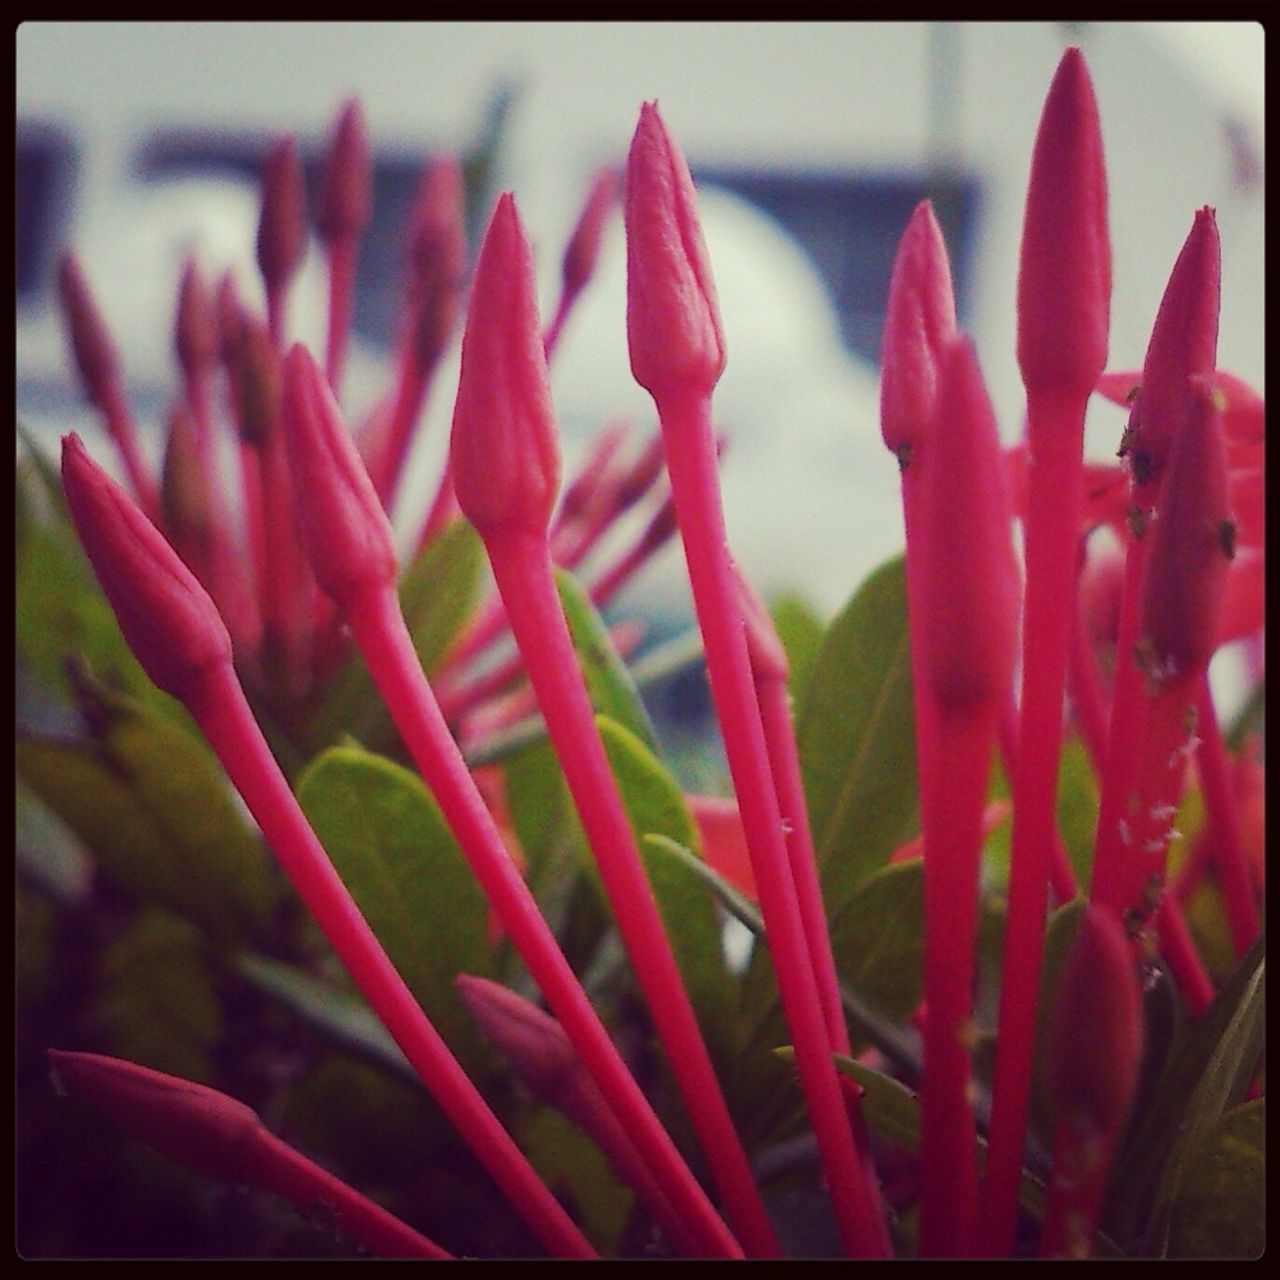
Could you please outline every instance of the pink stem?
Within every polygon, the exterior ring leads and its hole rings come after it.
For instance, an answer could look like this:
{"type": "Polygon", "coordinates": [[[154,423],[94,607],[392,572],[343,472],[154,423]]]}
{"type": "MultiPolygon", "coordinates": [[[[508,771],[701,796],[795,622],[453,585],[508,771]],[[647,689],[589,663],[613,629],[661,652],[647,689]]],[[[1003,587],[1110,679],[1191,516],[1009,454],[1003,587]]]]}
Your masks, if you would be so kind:
{"type": "Polygon", "coordinates": [[[1075,716],[1083,741],[1098,777],[1102,777],[1107,737],[1107,695],[1090,644],[1082,612],[1077,606],[1070,644],[1068,676],[1070,695],[1075,716]]]}
{"type": "Polygon", "coordinates": [[[1155,912],[1155,925],[1161,953],[1184,997],[1192,1017],[1202,1014],[1211,1002],[1215,993],[1214,985],[1203,964],[1176,898],[1166,892],[1155,912]]]}
{"type": "Polygon", "coordinates": [[[780,1250],[729,1112],[663,926],[594,718],[556,590],[545,533],[487,531],[486,544],[495,577],[541,709],[601,875],[618,926],[694,1126],[723,1197],[730,1223],[754,1256],[779,1257],[780,1250]]]}
{"type": "Polygon", "coordinates": [[[345,367],[349,336],[359,242],[359,235],[337,234],[327,243],[330,280],[329,310],[325,367],[327,379],[333,391],[335,399],[341,400],[341,387],[345,367]]]}
{"type": "Polygon", "coordinates": [[[190,709],[264,833],[269,844],[338,955],[428,1088],[512,1203],[554,1256],[589,1258],[597,1254],[559,1205],[477,1092],[396,971],[332,865],[273,758],[229,665],[208,667],[208,676],[190,702],[190,709]]]}
{"type": "Polygon", "coordinates": [[[737,590],[730,563],[716,472],[717,458],[707,395],[669,396],[659,407],[670,476],[715,707],[744,825],[784,1011],[792,1035],[800,1079],[808,1104],[842,1239],[847,1250],[857,1256],[888,1256],[889,1242],[878,1192],[857,1147],[835,1069],[790,867],[750,667],[737,590]]]}
{"type": "Polygon", "coordinates": [[[679,1240],[692,1237],[709,1256],[741,1256],[741,1252],[683,1161],[605,1031],[513,862],[453,741],[419,663],[393,591],[382,589],[364,595],[346,611],[354,636],[403,737],[487,896],[579,1054],[671,1197],[652,1206],[656,1215],[678,1206],[681,1218],[663,1222],[679,1240]]]}
{"type": "Polygon", "coordinates": [[[142,510],[154,522],[159,522],[161,510],[157,485],[143,457],[138,443],[136,427],[125,394],[117,377],[106,379],[101,392],[101,409],[108,431],[116,445],[131,486],[142,510]]]}

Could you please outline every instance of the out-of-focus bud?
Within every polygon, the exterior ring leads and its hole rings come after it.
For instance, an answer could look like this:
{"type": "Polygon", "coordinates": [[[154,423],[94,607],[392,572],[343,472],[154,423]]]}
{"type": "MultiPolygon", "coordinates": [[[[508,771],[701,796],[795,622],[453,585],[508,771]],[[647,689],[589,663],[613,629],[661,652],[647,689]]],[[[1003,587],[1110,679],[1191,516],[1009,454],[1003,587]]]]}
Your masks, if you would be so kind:
{"type": "Polygon", "coordinates": [[[242,440],[261,447],[277,428],[280,413],[281,393],[280,357],[267,326],[257,317],[242,311],[238,332],[237,348],[233,359],[236,392],[239,406],[239,424],[242,440]]]}
{"type": "Polygon", "coordinates": [[[196,575],[205,580],[211,524],[209,496],[199,458],[194,419],[185,401],[177,400],[171,408],[162,479],[161,498],[164,527],[173,546],[196,575]]]}
{"type": "Polygon", "coordinates": [[[584,288],[594,273],[597,263],[605,225],[618,200],[620,184],[618,170],[608,165],[597,173],[565,250],[562,265],[562,282],[565,295],[574,295],[584,288]]]}
{"type": "Polygon", "coordinates": [[[1089,394],[1104,369],[1108,343],[1111,278],[1111,258],[1107,219],[1107,187],[1099,118],[1091,80],[1079,48],[1066,49],[1047,95],[1035,142],[1026,205],[1019,271],[1017,357],[1027,391],[1066,390],[1089,394]]]}
{"type": "Polygon", "coordinates": [[[295,140],[290,136],[279,138],[268,154],[261,175],[261,208],[257,232],[256,249],[258,266],[268,290],[284,288],[302,263],[306,249],[306,202],[303,171],[295,140]]]}
{"type": "Polygon", "coordinates": [[[695,192],[684,156],[669,135],[655,103],[644,104],[628,157],[624,203],[627,244],[627,328],[632,372],[637,381],[658,400],[674,395],[709,395],[724,368],[725,354],[714,283],[697,213],[695,192]]]}
{"type": "Polygon", "coordinates": [[[188,379],[196,377],[217,361],[219,350],[219,333],[214,301],[193,256],[189,256],[185,261],[180,283],[174,335],[175,351],[183,371],[188,379]]]}
{"type": "Polygon", "coordinates": [[[883,333],[880,396],[882,436],[887,446],[905,466],[911,452],[932,425],[936,403],[939,359],[945,346],[957,332],[950,266],[943,238],[929,201],[918,203],[899,243],[890,283],[883,333]]]}
{"type": "Polygon", "coordinates": [[[457,501],[464,514],[481,533],[496,528],[546,531],[560,480],[560,461],[537,308],[532,257],[510,193],[504,193],[497,202],[476,265],[462,350],[461,369],[451,435],[451,460],[457,501]]]}
{"type": "Polygon", "coordinates": [[[417,358],[424,368],[434,365],[453,334],[458,316],[467,257],[462,174],[457,158],[448,154],[432,161],[424,172],[417,196],[410,234],[411,283],[409,288],[408,311],[417,358]]]}
{"type": "Polygon", "coordinates": [[[284,365],[283,413],[298,524],[318,583],[340,606],[354,592],[394,582],[397,561],[390,525],[329,387],[312,357],[300,343],[291,348],[284,365]]]}
{"type": "Polygon", "coordinates": [[[103,318],[90,292],[78,259],[73,254],[66,254],[62,260],[59,270],[59,289],[65,323],[73,354],[87,398],[100,407],[106,400],[108,384],[118,376],[119,362],[118,352],[103,318]]]}
{"type": "Polygon", "coordinates": [[[372,200],[372,165],[367,131],[362,109],[358,100],[352,98],[343,105],[333,131],[323,170],[321,201],[317,219],[319,231],[326,241],[345,236],[358,237],[368,223],[372,200]]]}
{"type": "Polygon", "coordinates": [[[114,481],[91,459],[77,435],[63,438],[62,476],[70,513],[82,542],[129,645],[153,683],[182,700],[193,690],[207,668],[232,661],[230,636],[211,598],[165,539],[114,481]]]}

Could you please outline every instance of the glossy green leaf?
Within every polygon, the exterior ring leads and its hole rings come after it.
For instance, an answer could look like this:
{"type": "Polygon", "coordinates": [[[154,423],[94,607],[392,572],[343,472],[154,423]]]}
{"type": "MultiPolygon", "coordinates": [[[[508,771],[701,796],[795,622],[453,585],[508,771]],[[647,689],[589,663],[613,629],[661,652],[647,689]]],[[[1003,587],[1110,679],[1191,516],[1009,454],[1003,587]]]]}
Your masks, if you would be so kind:
{"type": "Polygon", "coordinates": [[[790,670],[788,683],[793,697],[798,699],[807,687],[813,664],[821,648],[826,627],[818,612],[804,599],[795,595],[783,595],[769,602],[771,617],[787,657],[790,670]]]}
{"type": "Polygon", "coordinates": [[[475,1067],[491,1061],[453,984],[458,972],[492,977],[495,971],[486,898],[436,804],[417,775],[385,759],[353,746],[329,749],[306,769],[297,786],[299,800],[338,872],[389,957],[442,1036],[465,1065],[475,1067]]]}
{"type": "Polygon", "coordinates": [[[805,689],[797,721],[797,741],[808,800],[815,847],[829,909],[838,910],[859,882],[887,860],[893,849],[913,832],[917,810],[913,712],[903,563],[900,556],[874,571],[830,627],[805,689]]]}
{"type": "Polygon", "coordinates": [[[600,617],[586,592],[569,572],[557,568],[555,579],[573,645],[578,657],[593,710],[629,731],[652,751],[657,751],[657,740],[652,724],[640,698],[634,681],[616,650],[600,617]]]}
{"type": "Polygon", "coordinates": [[[93,698],[94,741],[67,740],[20,732],[15,750],[20,777],[93,853],[102,869],[137,898],[166,905],[200,924],[216,939],[225,941],[262,933],[278,897],[278,884],[261,841],[235,804],[217,763],[202,742],[151,707],[97,686],[81,694],[93,698]]]}
{"type": "Polygon", "coordinates": [[[1204,1260],[1254,1260],[1263,1256],[1266,1240],[1265,1099],[1259,1098],[1229,1111],[1199,1131],[1186,1148],[1186,1167],[1195,1174],[1182,1180],[1170,1210],[1168,1257],[1204,1260]]]}
{"type": "Polygon", "coordinates": [[[96,988],[91,1001],[92,1015],[108,1053],[148,1067],[200,1082],[212,1082],[216,1075],[211,1053],[223,1035],[224,1017],[202,935],[188,922],[162,909],[151,909],[136,916],[123,932],[106,946],[97,959],[96,988]]]}

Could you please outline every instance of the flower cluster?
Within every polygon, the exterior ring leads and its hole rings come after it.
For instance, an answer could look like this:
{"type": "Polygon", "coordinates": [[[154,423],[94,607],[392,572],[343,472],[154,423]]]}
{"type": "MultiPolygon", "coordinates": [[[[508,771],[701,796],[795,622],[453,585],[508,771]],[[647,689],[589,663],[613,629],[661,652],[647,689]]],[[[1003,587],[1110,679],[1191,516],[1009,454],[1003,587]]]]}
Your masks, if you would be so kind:
{"type": "MultiPolygon", "coordinates": [[[[19,551],[29,635],[65,654],[89,741],[20,732],[19,775],[99,862],[117,933],[183,925],[173,943],[219,1023],[193,1053],[118,1016],[134,988],[116,981],[116,1004],[69,1024],[83,1046],[49,1051],[59,1082],[130,1132],[202,1173],[279,1194],[362,1248],[388,1256],[551,1255],[1050,1257],[1251,1249],[1252,1165],[1197,1198],[1185,1170],[1236,1143],[1261,1158],[1261,759],[1250,716],[1224,731],[1207,677],[1219,648],[1261,636],[1263,404],[1216,356],[1220,254],[1213,210],[1200,209],[1169,280],[1141,370],[1107,372],[1111,269],[1102,131],[1084,57],[1067,49],[1049,90],[1032,158],[1017,287],[1017,356],[1028,398],[1024,438],[1003,448],[974,343],[958,329],[946,245],[927,201],[905,227],[888,294],[880,422],[902,482],[906,553],[873,575],[829,629],[807,613],[770,612],[734,564],[720,502],[713,394],[727,355],[691,174],[655,103],[643,105],[624,173],[601,171],[564,255],[561,294],[548,326],[539,319],[532,253],[511,194],[498,198],[469,269],[462,170],[451,157],[426,166],[409,230],[396,377],[362,423],[348,424],[342,393],[356,256],[370,210],[370,149],[359,104],[341,110],[327,151],[316,219],[331,283],[324,359],[288,340],[290,290],[309,234],[299,149],[282,139],[265,158],[257,249],[266,314],[186,264],[174,330],[181,380],[158,477],[139,446],[116,350],[75,257],[63,261],[61,296],[80,381],[121,457],[123,488],[69,435],[48,513],[22,517],[48,541],[69,517],[118,623],[68,602],[39,614],[35,532],[19,551]],[[682,795],[622,655],[636,640],[633,623],[606,631],[597,612],[671,538],[681,543],[733,799],[682,795]],[[634,377],[653,396],[659,432],[630,453],[626,425],[607,423],[564,491],[548,367],[619,202],[627,243],[627,334],[634,377]],[[355,1189],[270,1131],[235,1091],[267,1109],[285,1060],[295,1100],[358,1052],[386,1080],[413,1079],[431,1100],[415,1176],[355,1189]],[[447,462],[432,494],[401,483],[422,411],[461,323],[461,361],[447,462]],[[1084,461],[1084,409],[1099,394],[1129,409],[1116,464],[1084,461]],[[721,939],[730,914],[755,935],[747,968],[729,963],[721,939]],[[211,748],[257,826],[226,804],[199,741],[211,748]],[[403,566],[391,521],[416,503],[417,535],[403,566]],[[262,860],[259,832],[289,884],[262,860]]],[[[296,1102],[298,1143],[325,1156],[324,1123],[296,1102]]],[[[420,1090],[386,1114],[418,1116],[420,1090]]]]}

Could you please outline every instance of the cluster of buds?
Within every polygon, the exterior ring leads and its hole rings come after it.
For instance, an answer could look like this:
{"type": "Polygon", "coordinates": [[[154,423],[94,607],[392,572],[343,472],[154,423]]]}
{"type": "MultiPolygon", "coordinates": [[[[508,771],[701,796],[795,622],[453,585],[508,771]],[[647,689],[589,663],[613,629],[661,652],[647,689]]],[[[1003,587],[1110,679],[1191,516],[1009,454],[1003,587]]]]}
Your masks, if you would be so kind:
{"type": "MultiPolygon", "coordinates": [[[[892,1257],[896,1240],[862,1096],[836,1070],[852,1050],[788,701],[789,658],[765,608],[732,562],[720,503],[711,398],[727,354],[690,171],[654,103],[643,106],[626,165],[627,331],[634,377],[653,396],[660,431],[629,454],[626,423],[606,423],[564,491],[548,368],[620,197],[617,170],[599,173],[564,256],[561,294],[547,326],[539,320],[531,251],[510,193],[497,199],[468,282],[461,168],[449,157],[426,167],[413,214],[394,385],[352,429],[342,395],[357,248],[370,211],[370,149],[358,103],[344,106],[329,145],[317,223],[330,268],[329,329],[323,360],[288,340],[288,296],[307,238],[299,150],[285,138],[267,156],[257,246],[267,314],[246,307],[227,276],[211,291],[190,262],[182,275],[175,344],[183,377],[158,481],[138,445],[115,349],[74,257],[64,261],[61,293],[81,382],[119,450],[128,489],[109,479],[75,436],[64,441],[62,473],[70,513],[126,639],[152,681],[183,703],[214,749],[305,905],[431,1095],[551,1255],[594,1257],[595,1245],[545,1183],[407,988],[304,815],[259,726],[264,715],[309,751],[308,716],[361,663],[547,1008],[475,975],[456,977],[466,1008],[526,1086],[589,1133],[675,1251],[695,1257],[781,1257],[783,1247],[668,938],[610,759],[611,731],[595,715],[556,587],[556,571],[589,566],[586,595],[600,608],[669,540],[679,535],[736,802],[692,799],[709,864],[756,902],[839,1243],[849,1256],[892,1257]],[[500,795],[466,755],[533,709],[541,714],[713,1191],[696,1177],[605,1028],[511,855],[500,795]],[[465,520],[481,539],[497,589],[426,677],[406,622],[391,518],[416,499],[415,565],[465,520]],[[407,492],[403,465],[467,299],[449,457],[433,494],[407,492]],[[598,564],[605,537],[644,503],[649,516],[619,556],[598,564]],[[241,463],[233,493],[221,486],[217,434],[230,423],[241,463]]],[[[1219,252],[1212,210],[1200,210],[1165,295],[1141,373],[1106,372],[1111,282],[1106,183],[1097,107],[1082,54],[1069,49],[1050,88],[1032,159],[1018,286],[1018,358],[1027,392],[1026,439],[1003,449],[973,342],[958,330],[945,243],[927,201],[910,218],[894,268],[884,335],[881,418],[902,482],[922,839],[890,860],[923,854],[924,916],[918,1251],[928,1257],[1007,1256],[1016,1250],[1046,908],[1080,893],[1054,817],[1061,746],[1074,720],[1091,751],[1102,797],[1087,905],[1060,987],[1050,1069],[1058,1138],[1039,1248],[1046,1255],[1092,1251],[1110,1166],[1134,1098],[1141,1045],[1138,968],[1159,950],[1197,1013],[1215,990],[1180,912],[1197,876],[1215,873],[1240,953],[1258,932],[1259,863],[1250,860],[1236,793],[1253,777],[1227,754],[1206,676],[1216,650],[1262,629],[1262,401],[1216,364],[1219,252]],[[987,1162],[980,1176],[972,1049],[981,869],[985,835],[1012,813],[1012,854],[987,1162]],[[1188,761],[1200,774],[1211,838],[1165,892],[1172,819],[1188,784],[1188,761]],[[1082,459],[1084,408],[1095,392],[1131,407],[1118,466],[1082,459]],[[1096,609],[1099,530],[1125,549],[1109,611],[1096,609]],[[1012,784],[1010,801],[991,804],[989,775],[998,749],[1012,784]]],[[[247,1108],[213,1091],[89,1054],[53,1054],[67,1085],[161,1148],[205,1170],[331,1204],[351,1234],[383,1252],[442,1258],[446,1252],[282,1146],[247,1108]]]]}

